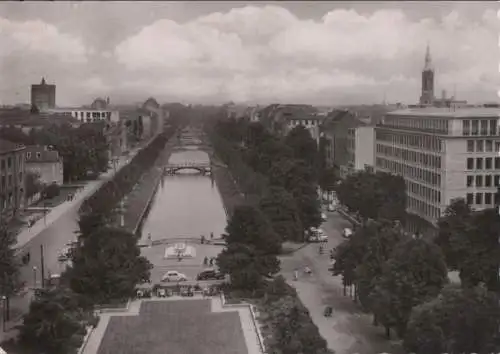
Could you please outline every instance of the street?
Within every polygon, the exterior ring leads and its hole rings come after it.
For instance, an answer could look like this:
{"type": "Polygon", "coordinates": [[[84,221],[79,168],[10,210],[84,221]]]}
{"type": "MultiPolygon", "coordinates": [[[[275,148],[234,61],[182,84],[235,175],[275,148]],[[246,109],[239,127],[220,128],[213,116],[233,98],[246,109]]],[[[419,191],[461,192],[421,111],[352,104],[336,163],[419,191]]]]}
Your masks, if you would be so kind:
{"type": "Polygon", "coordinates": [[[385,333],[382,327],[376,327],[372,325],[372,315],[364,314],[349,296],[344,296],[341,276],[334,277],[328,269],[330,260],[328,251],[343,241],[341,233],[344,227],[349,227],[350,223],[336,212],[327,213],[328,219],[321,227],[329,237],[328,244],[321,256],[318,251],[320,244],[311,244],[301,249],[289,256],[281,257],[281,273],[293,287],[295,287],[302,302],[308,309],[312,319],[319,329],[321,335],[327,340],[329,349],[334,350],[336,354],[370,354],[387,352],[393,354],[397,354],[402,352],[397,342],[388,341],[385,337],[385,333]],[[332,306],[333,312],[331,317],[324,317],[323,312],[326,306],[332,306]],[[299,281],[293,281],[293,273],[295,269],[299,269],[299,281]],[[313,271],[309,276],[302,271],[306,265],[313,271]]]}

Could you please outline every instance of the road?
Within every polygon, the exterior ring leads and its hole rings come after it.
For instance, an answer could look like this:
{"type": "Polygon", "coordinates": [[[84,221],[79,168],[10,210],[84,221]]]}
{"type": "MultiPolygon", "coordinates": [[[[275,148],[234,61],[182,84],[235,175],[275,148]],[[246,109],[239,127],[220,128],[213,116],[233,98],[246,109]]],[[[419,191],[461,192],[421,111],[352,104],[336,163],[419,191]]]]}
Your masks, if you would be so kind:
{"type": "MultiPolygon", "coordinates": [[[[387,352],[393,354],[403,353],[397,341],[391,342],[385,338],[383,328],[372,326],[372,316],[368,314],[363,314],[358,307],[349,296],[344,296],[341,276],[333,277],[328,270],[329,260],[329,252],[319,255],[318,244],[310,244],[292,255],[281,258],[282,266],[282,273],[292,286],[296,288],[300,299],[308,309],[314,322],[318,327],[321,335],[327,340],[329,348],[334,350],[336,354],[370,354],[387,352]],[[306,266],[310,267],[313,271],[312,275],[308,276],[301,272],[298,281],[293,281],[293,271],[298,268],[302,269],[306,266]],[[329,318],[324,318],[323,313],[325,306],[333,306],[333,315],[329,318]]],[[[350,227],[349,223],[337,213],[328,213],[328,220],[321,226],[329,237],[327,250],[339,245],[343,240],[341,233],[344,227],[350,227]]]]}

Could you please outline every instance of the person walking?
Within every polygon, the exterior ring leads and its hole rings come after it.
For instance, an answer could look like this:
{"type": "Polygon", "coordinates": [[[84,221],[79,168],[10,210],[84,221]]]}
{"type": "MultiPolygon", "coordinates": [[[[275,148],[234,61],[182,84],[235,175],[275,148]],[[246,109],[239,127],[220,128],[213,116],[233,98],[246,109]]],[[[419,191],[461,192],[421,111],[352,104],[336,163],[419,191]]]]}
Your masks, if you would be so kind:
{"type": "Polygon", "coordinates": [[[208,259],[205,255],[203,262],[203,266],[204,264],[206,266],[208,263],[208,259]]]}
{"type": "Polygon", "coordinates": [[[298,277],[299,273],[297,267],[294,271],[294,280],[297,281],[298,279],[298,277]]]}

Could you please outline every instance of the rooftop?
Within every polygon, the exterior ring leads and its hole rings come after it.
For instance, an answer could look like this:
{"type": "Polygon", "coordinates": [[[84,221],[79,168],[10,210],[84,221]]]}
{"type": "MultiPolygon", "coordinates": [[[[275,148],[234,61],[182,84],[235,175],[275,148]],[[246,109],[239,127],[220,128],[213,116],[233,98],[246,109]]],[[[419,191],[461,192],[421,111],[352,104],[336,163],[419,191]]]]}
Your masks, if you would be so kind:
{"type": "Polygon", "coordinates": [[[387,113],[387,115],[393,116],[394,115],[400,116],[423,117],[454,118],[500,118],[500,108],[480,107],[468,107],[452,109],[454,108],[445,108],[429,107],[427,108],[421,108],[398,110],[387,113]]]}
{"type": "Polygon", "coordinates": [[[26,146],[25,153],[31,153],[26,155],[26,163],[46,163],[59,162],[60,158],[58,152],[54,150],[48,150],[46,146],[33,145],[31,146],[26,146]]]}
{"type": "Polygon", "coordinates": [[[0,153],[4,153],[13,151],[19,149],[24,148],[24,146],[19,144],[14,143],[10,141],[2,139],[0,139],[0,153]]]}

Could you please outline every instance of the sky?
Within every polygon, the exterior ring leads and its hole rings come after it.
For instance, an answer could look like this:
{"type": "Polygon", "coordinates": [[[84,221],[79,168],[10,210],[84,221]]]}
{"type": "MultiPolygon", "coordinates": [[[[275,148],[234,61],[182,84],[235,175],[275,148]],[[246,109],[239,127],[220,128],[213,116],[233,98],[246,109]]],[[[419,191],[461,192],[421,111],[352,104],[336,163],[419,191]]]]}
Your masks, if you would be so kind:
{"type": "Polygon", "coordinates": [[[442,89],[470,102],[498,101],[499,77],[499,44],[500,22],[497,12],[500,8],[496,2],[254,2],[29,2],[0,2],[0,104],[29,103],[30,86],[45,77],[47,82],[57,84],[57,106],[89,104],[97,97],[110,97],[112,103],[140,102],[154,96],[160,103],[172,102],[218,104],[230,101],[249,104],[286,103],[304,103],[318,105],[367,104],[386,102],[416,103],[419,99],[426,46],[430,46],[435,72],[436,95],[441,96],[442,89]]]}

